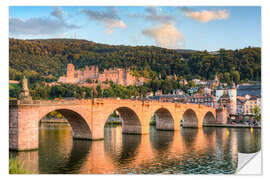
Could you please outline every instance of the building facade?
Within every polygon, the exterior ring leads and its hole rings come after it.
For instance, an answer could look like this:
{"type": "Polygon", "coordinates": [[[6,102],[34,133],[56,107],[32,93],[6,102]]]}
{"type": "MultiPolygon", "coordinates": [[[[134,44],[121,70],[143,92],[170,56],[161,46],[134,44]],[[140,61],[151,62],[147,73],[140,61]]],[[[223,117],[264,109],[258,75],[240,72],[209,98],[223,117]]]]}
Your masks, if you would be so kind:
{"type": "Polygon", "coordinates": [[[164,95],[159,95],[151,96],[147,97],[151,100],[154,100],[162,102],[174,102],[183,103],[187,103],[187,97],[183,95],[178,95],[166,94],[164,95]]]}
{"type": "Polygon", "coordinates": [[[237,112],[238,114],[249,115],[254,115],[254,109],[257,105],[258,106],[260,110],[261,108],[261,98],[259,97],[254,96],[250,95],[247,95],[243,96],[238,96],[237,99],[237,112]]]}
{"type": "Polygon", "coordinates": [[[216,92],[216,96],[217,108],[221,108],[225,107],[228,113],[231,114],[236,114],[237,112],[237,89],[234,83],[230,86],[230,88],[229,89],[223,88],[219,86],[217,87],[216,92]]]}
{"type": "Polygon", "coordinates": [[[209,94],[203,94],[205,95],[199,94],[197,94],[193,96],[189,96],[188,99],[188,103],[197,104],[202,104],[206,106],[209,106],[215,108],[216,106],[216,101],[215,96],[213,96],[209,94]]]}
{"type": "Polygon", "coordinates": [[[100,82],[111,81],[115,83],[116,84],[125,86],[134,85],[141,85],[148,79],[141,77],[136,77],[131,75],[129,70],[127,70],[119,68],[115,69],[106,69],[102,72],[100,72],[98,67],[96,66],[90,66],[92,67],[85,66],[84,70],[75,70],[75,68],[73,64],[68,64],[67,67],[67,71],[66,76],[61,76],[58,81],[58,82],[65,83],[74,84],[86,82],[86,81],[91,80],[94,82],[100,82]]]}

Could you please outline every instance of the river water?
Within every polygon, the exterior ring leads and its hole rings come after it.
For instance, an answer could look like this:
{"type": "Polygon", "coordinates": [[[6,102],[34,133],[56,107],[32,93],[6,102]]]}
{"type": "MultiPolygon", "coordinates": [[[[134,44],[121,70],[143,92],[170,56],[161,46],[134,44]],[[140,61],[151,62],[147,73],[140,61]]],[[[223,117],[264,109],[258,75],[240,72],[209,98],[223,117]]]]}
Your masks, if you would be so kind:
{"type": "Polygon", "coordinates": [[[179,131],[157,131],[154,126],[150,126],[150,135],[138,135],[122,134],[121,126],[105,126],[104,140],[99,141],[73,140],[72,137],[71,127],[65,123],[41,123],[39,129],[39,150],[32,151],[18,152],[10,151],[10,157],[17,156],[20,161],[23,161],[24,167],[32,173],[47,174],[140,174],[233,174],[237,168],[238,157],[237,156],[238,152],[245,153],[252,153],[256,152],[260,149],[261,129],[237,128],[225,128],[205,127],[200,129],[190,128],[183,128],[179,131]]]}

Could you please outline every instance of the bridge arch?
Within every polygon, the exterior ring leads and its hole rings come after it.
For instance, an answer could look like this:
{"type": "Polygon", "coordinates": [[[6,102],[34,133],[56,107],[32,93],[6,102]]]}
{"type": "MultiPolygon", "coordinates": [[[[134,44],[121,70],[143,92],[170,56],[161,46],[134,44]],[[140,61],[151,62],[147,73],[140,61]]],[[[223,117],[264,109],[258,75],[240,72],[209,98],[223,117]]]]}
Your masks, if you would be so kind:
{"type": "Polygon", "coordinates": [[[156,129],[161,130],[174,130],[174,119],[170,111],[166,108],[162,108],[164,107],[157,109],[154,114],[155,114],[156,120],[156,129]]]}
{"type": "Polygon", "coordinates": [[[207,111],[209,112],[206,112],[203,118],[203,124],[211,124],[212,122],[212,124],[216,122],[216,119],[214,115],[211,111],[207,111]]]}
{"type": "Polygon", "coordinates": [[[196,113],[196,111],[193,111],[195,110],[189,108],[189,109],[186,110],[183,115],[181,121],[181,125],[184,127],[198,127],[199,125],[199,121],[198,117],[196,113]]]}
{"type": "Polygon", "coordinates": [[[39,120],[39,121],[48,114],[53,111],[55,111],[59,113],[65,117],[68,121],[71,126],[72,130],[72,135],[74,139],[91,139],[91,131],[89,126],[86,120],[80,114],[73,110],[69,109],[54,109],[48,112],[42,113],[41,117],[39,120]]]}
{"type": "MultiPolygon", "coordinates": [[[[120,106],[122,107],[117,107],[112,110],[109,114],[111,114],[115,111],[117,111],[119,113],[122,120],[122,133],[125,133],[130,134],[128,133],[137,134],[141,134],[142,130],[142,125],[140,119],[138,115],[134,110],[129,107],[125,106],[120,106]]],[[[110,115],[106,116],[109,117],[109,116],[110,115]]]]}

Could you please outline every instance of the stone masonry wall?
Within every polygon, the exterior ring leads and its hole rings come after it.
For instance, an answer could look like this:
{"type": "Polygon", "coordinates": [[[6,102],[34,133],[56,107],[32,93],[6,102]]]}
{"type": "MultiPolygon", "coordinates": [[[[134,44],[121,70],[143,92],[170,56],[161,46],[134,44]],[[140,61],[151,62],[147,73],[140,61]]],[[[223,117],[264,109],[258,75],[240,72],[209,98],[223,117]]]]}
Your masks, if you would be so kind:
{"type": "MultiPolygon", "coordinates": [[[[171,130],[179,130],[180,126],[180,121],[183,115],[187,118],[189,118],[189,121],[185,122],[185,125],[195,127],[201,127],[206,113],[210,111],[213,113],[214,109],[212,108],[202,106],[187,104],[177,104],[166,102],[160,102],[124,100],[112,99],[77,100],[63,101],[30,101],[25,102],[21,101],[15,102],[10,102],[9,117],[9,143],[10,149],[23,150],[37,149],[39,144],[38,140],[39,128],[39,121],[47,114],[52,111],[56,110],[63,114],[69,121],[72,127],[73,135],[74,138],[98,140],[104,138],[104,126],[109,115],[115,110],[119,112],[124,122],[122,127],[123,133],[142,134],[149,134],[149,123],[152,116],[156,113],[160,119],[157,124],[158,129],[171,130]]],[[[226,115],[226,111],[222,111],[222,113],[217,113],[218,123],[224,123],[224,119],[226,115]]]]}

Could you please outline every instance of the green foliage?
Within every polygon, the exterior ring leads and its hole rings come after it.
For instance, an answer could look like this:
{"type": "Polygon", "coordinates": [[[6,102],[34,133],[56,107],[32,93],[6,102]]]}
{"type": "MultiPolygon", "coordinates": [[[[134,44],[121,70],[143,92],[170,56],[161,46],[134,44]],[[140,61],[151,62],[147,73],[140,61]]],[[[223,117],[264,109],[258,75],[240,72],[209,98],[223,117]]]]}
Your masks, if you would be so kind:
{"type": "MultiPolygon", "coordinates": [[[[104,89],[102,95],[103,93],[103,97],[119,97],[123,99],[127,99],[133,97],[137,97],[137,96],[141,97],[141,96],[145,97],[147,92],[151,90],[147,87],[143,86],[123,86],[111,83],[109,88],[104,89]]],[[[100,95],[99,97],[101,97],[100,95]]]]}
{"type": "Polygon", "coordinates": [[[20,85],[16,84],[9,84],[9,97],[16,98],[18,98],[20,93],[21,89],[20,85]]]}
{"type": "Polygon", "coordinates": [[[111,115],[112,118],[119,118],[119,114],[118,116],[115,110],[111,115]]]}
{"type": "Polygon", "coordinates": [[[94,83],[94,80],[90,79],[87,79],[86,82],[90,84],[94,83]]]}
{"type": "Polygon", "coordinates": [[[218,54],[213,54],[206,51],[201,52],[197,51],[188,52],[161,48],[152,46],[116,46],[96,43],[84,40],[64,39],[32,40],[27,40],[9,39],[10,46],[9,50],[10,58],[10,71],[9,73],[10,79],[19,80],[22,78],[22,73],[26,74],[29,79],[30,83],[38,81],[45,81],[49,82],[56,81],[60,76],[65,74],[68,63],[73,63],[78,70],[86,65],[98,65],[100,70],[116,67],[121,68],[130,68],[133,75],[138,76],[143,76],[152,79],[156,79],[159,75],[163,80],[169,75],[181,76],[189,80],[194,78],[205,79],[213,79],[218,72],[222,82],[227,82],[233,79],[236,83],[240,80],[261,80],[261,48],[252,48],[250,47],[238,50],[227,50],[221,49],[218,54]]]}
{"type": "Polygon", "coordinates": [[[164,79],[166,80],[159,79],[156,79],[152,80],[148,81],[150,82],[145,83],[145,86],[154,92],[156,92],[158,90],[162,90],[162,92],[166,94],[171,93],[172,93],[173,90],[176,89],[180,88],[180,86],[179,82],[173,79],[164,79]]]}
{"type": "Polygon", "coordinates": [[[24,163],[20,163],[17,157],[15,158],[10,158],[9,161],[9,174],[29,174],[30,172],[28,170],[24,169],[23,164],[24,163]]]}
{"type": "MultiPolygon", "coordinates": [[[[179,88],[186,92],[191,87],[195,87],[195,84],[189,80],[196,79],[213,79],[217,73],[221,81],[230,84],[232,80],[236,83],[246,80],[261,80],[261,48],[252,48],[250,47],[238,50],[227,50],[221,49],[217,54],[213,54],[206,51],[201,52],[197,51],[183,51],[173,50],[150,46],[115,46],[95,43],[90,41],[83,40],[63,39],[33,40],[27,40],[9,39],[10,46],[9,51],[10,56],[9,78],[15,80],[21,80],[25,74],[29,81],[29,88],[33,99],[49,99],[73,97],[79,99],[83,98],[102,97],[114,97],[127,98],[140,96],[145,96],[148,91],[153,91],[162,90],[163,93],[172,93],[172,90],[179,88]],[[142,86],[129,86],[125,87],[108,82],[105,84],[110,84],[109,88],[103,88],[99,85],[95,88],[80,87],[76,85],[64,84],[57,85],[50,87],[44,85],[44,82],[55,82],[60,76],[65,74],[68,63],[73,63],[77,69],[84,68],[85,65],[98,65],[100,70],[116,67],[119,68],[129,68],[132,75],[139,77],[144,77],[152,79],[142,86]],[[180,85],[178,80],[184,78],[190,81],[188,85],[180,85]],[[175,76],[171,80],[172,75],[175,76]]],[[[9,92],[11,98],[18,98],[21,86],[17,85],[9,84],[9,92]]],[[[99,83],[95,82],[91,81],[91,83],[99,83]]]]}
{"type": "Polygon", "coordinates": [[[46,118],[50,118],[48,119],[52,118],[63,119],[64,118],[62,114],[61,114],[56,111],[53,111],[46,115],[46,118]]]}
{"type": "Polygon", "coordinates": [[[255,106],[253,110],[253,111],[255,115],[254,119],[258,122],[259,121],[261,120],[261,114],[259,106],[255,106]]]}
{"type": "MultiPolygon", "coordinates": [[[[60,84],[52,86],[45,86],[40,83],[35,83],[35,84],[31,86],[30,91],[31,97],[32,95],[33,100],[43,100],[69,98],[84,99],[88,99],[93,97],[97,98],[118,97],[125,99],[138,96],[141,97],[145,97],[147,92],[149,92],[151,89],[145,86],[123,86],[115,84],[111,82],[110,81],[110,86],[107,88],[102,88],[100,84],[99,86],[98,84],[96,88],[86,87],[81,87],[77,85],[73,84],[60,84]]],[[[10,84],[10,97],[17,98],[18,98],[20,91],[20,87],[21,86],[17,85],[10,84]]]]}

